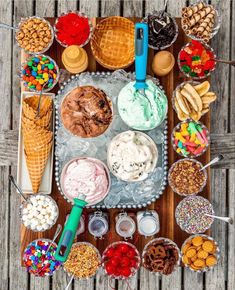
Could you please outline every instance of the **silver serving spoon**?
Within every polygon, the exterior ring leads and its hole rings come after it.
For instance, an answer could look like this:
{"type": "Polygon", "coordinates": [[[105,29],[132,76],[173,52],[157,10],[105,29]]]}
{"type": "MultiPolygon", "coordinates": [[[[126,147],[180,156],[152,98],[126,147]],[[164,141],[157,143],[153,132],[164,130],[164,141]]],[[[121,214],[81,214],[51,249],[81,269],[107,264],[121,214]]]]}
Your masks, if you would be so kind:
{"type": "Polygon", "coordinates": [[[198,171],[202,171],[208,167],[220,161],[224,158],[222,154],[220,154],[217,156],[204,166],[198,171]]]}
{"type": "Polygon", "coordinates": [[[65,290],[69,290],[71,284],[74,278],[74,275],[72,275],[65,289],[65,290]]]}
{"type": "Polygon", "coordinates": [[[41,105],[41,101],[43,93],[43,90],[46,85],[47,83],[48,85],[48,81],[44,83],[40,92],[39,101],[37,109],[36,118],[36,119],[39,118],[40,111],[41,105]]]}
{"type": "Polygon", "coordinates": [[[214,61],[227,64],[234,66],[235,66],[235,61],[233,60],[227,60],[217,59],[213,59],[214,61]]]}
{"type": "Polygon", "coordinates": [[[17,191],[26,202],[30,202],[32,205],[32,202],[25,196],[23,192],[19,186],[16,182],[13,176],[11,175],[9,175],[9,181],[12,182],[12,183],[15,187],[17,190],[17,191]]]}
{"type": "Polygon", "coordinates": [[[209,214],[204,214],[207,216],[220,220],[228,223],[233,224],[233,219],[230,217],[225,217],[217,216],[209,214]]]}
{"type": "Polygon", "coordinates": [[[16,27],[11,26],[7,24],[3,23],[0,22],[0,28],[4,28],[9,29],[16,31],[20,30],[16,27]]]}

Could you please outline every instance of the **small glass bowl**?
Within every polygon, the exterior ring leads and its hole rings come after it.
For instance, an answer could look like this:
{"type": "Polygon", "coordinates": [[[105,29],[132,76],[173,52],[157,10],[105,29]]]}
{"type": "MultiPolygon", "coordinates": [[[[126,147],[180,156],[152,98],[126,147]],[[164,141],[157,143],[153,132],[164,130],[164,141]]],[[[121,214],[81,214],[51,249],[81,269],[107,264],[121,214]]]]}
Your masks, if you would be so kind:
{"type": "Polygon", "coordinates": [[[59,79],[60,75],[59,67],[58,66],[56,62],[52,58],[47,55],[40,54],[39,56],[35,54],[36,55],[31,54],[29,58],[21,65],[21,79],[25,87],[27,87],[28,90],[34,92],[38,92],[40,93],[41,91],[37,91],[36,89],[29,88],[28,84],[23,80],[23,72],[24,68],[31,59],[35,57],[44,57],[48,58],[51,62],[53,62],[55,68],[57,72],[57,74],[56,78],[53,82],[53,84],[52,86],[42,90],[42,91],[43,92],[47,92],[53,89],[54,87],[57,83],[59,79]]]}
{"type": "Polygon", "coordinates": [[[183,121],[177,124],[174,128],[171,135],[171,141],[173,148],[178,155],[188,158],[196,158],[200,156],[205,153],[209,146],[210,142],[210,135],[209,131],[205,125],[198,121],[197,122],[190,120],[185,120],[187,121],[183,121]],[[184,155],[184,154],[180,152],[178,154],[177,150],[178,146],[174,143],[174,135],[175,133],[180,131],[181,125],[183,124],[190,123],[188,122],[192,122],[200,125],[203,130],[205,129],[206,131],[206,137],[208,141],[207,145],[206,145],[201,153],[195,155],[191,153],[187,154],[189,155],[184,155]]]}
{"type": "MultiPolygon", "coordinates": [[[[187,47],[191,45],[191,42],[188,43],[182,47],[178,55],[177,60],[178,66],[180,70],[185,76],[194,80],[201,80],[206,78],[210,76],[213,71],[215,70],[216,66],[216,61],[214,67],[212,70],[210,70],[208,74],[204,76],[193,77],[188,74],[185,73],[182,69],[180,59],[180,55],[181,51],[182,51],[187,47]]],[[[216,59],[216,55],[213,48],[208,45],[209,44],[202,43],[202,44],[206,49],[211,51],[213,53],[214,57],[214,59],[216,59]]]]}
{"type": "Polygon", "coordinates": [[[196,234],[187,238],[182,245],[181,250],[182,262],[184,266],[194,272],[200,273],[207,272],[216,266],[216,264],[212,266],[207,266],[200,270],[196,270],[191,268],[189,265],[184,263],[183,260],[184,252],[183,254],[183,249],[186,244],[186,243],[190,242],[194,237],[202,236],[200,237],[205,238],[211,241],[213,241],[217,248],[216,247],[216,252],[214,254],[217,260],[217,264],[220,258],[220,250],[218,246],[218,243],[211,237],[207,235],[203,234],[196,234]]]}
{"type": "Polygon", "coordinates": [[[115,136],[111,141],[108,147],[107,152],[107,164],[109,169],[111,173],[119,179],[124,181],[131,182],[136,182],[144,180],[153,172],[157,164],[158,158],[158,152],[157,147],[155,143],[150,136],[140,131],[125,131],[115,136]],[[110,155],[112,152],[110,148],[111,148],[111,143],[117,139],[121,137],[121,136],[129,132],[133,132],[145,138],[149,141],[149,144],[153,150],[151,151],[154,151],[155,155],[152,161],[152,164],[151,169],[148,174],[143,177],[144,176],[140,176],[138,179],[134,180],[132,179],[126,180],[128,179],[123,179],[112,169],[112,165],[110,162],[110,155]]]}
{"type": "Polygon", "coordinates": [[[57,36],[58,28],[57,30],[56,26],[58,22],[60,17],[63,16],[64,16],[70,13],[74,13],[81,17],[86,18],[88,18],[89,28],[90,26],[90,31],[89,35],[87,39],[83,44],[79,45],[81,47],[85,46],[90,40],[92,34],[92,30],[93,30],[92,24],[90,20],[86,14],[79,11],[75,11],[69,10],[68,12],[64,13],[63,13],[58,17],[56,19],[54,26],[55,38],[58,43],[62,46],[64,47],[68,47],[69,45],[60,41],[57,36]]]}
{"type": "MultiPolygon", "coordinates": [[[[176,32],[174,37],[170,43],[164,46],[159,47],[155,47],[149,44],[148,45],[150,48],[158,50],[163,50],[171,46],[176,40],[178,36],[179,32],[178,26],[174,17],[170,16],[172,15],[166,12],[164,12],[168,17],[172,19],[175,27],[175,32],[176,32]]],[[[154,11],[151,13],[148,14],[150,15],[158,15],[159,13],[159,11],[154,11]]],[[[142,21],[142,22],[147,23],[148,23],[148,16],[146,16],[142,21]]]]}
{"type": "MultiPolygon", "coordinates": [[[[38,243],[40,241],[47,242],[49,243],[48,247],[52,241],[53,240],[42,238],[41,239],[37,239],[33,241],[29,244],[27,246],[24,251],[23,258],[23,262],[25,263],[26,261],[26,257],[24,256],[28,254],[27,253],[26,249],[33,243],[38,243]]],[[[41,268],[38,272],[39,273],[32,273],[30,270],[29,273],[30,273],[37,277],[43,278],[44,277],[52,276],[56,270],[57,271],[60,268],[61,264],[61,263],[57,261],[58,265],[57,269],[56,267],[53,273],[49,273],[48,275],[41,276],[40,273],[41,268]]],[[[57,244],[54,242],[51,244],[54,245],[57,249],[57,244]]],[[[25,266],[27,269],[28,271],[28,267],[26,263],[25,266]]],[[[50,252],[50,250],[47,251],[50,252]]],[[[44,251],[45,253],[45,250],[44,251]]]]}
{"type": "Polygon", "coordinates": [[[57,205],[57,204],[53,198],[46,194],[32,194],[27,197],[27,201],[23,201],[20,207],[20,209],[19,213],[22,224],[28,229],[32,230],[34,232],[43,232],[52,228],[55,224],[58,218],[59,214],[59,209],[57,205]],[[27,205],[31,203],[31,198],[36,197],[38,196],[42,196],[49,201],[55,206],[56,214],[52,224],[47,228],[41,230],[37,230],[32,228],[32,224],[26,225],[25,224],[22,218],[23,218],[23,210],[27,205]]]}
{"type": "Polygon", "coordinates": [[[140,254],[136,247],[132,244],[124,241],[117,241],[119,242],[114,242],[109,245],[104,251],[102,257],[102,266],[104,270],[105,274],[114,279],[126,279],[134,276],[140,267],[141,257],[140,259],[140,254]],[[108,274],[105,268],[105,256],[107,252],[110,248],[112,248],[116,246],[123,245],[121,244],[127,245],[135,250],[136,254],[135,259],[136,257],[137,262],[136,267],[132,267],[131,270],[131,274],[129,277],[125,277],[121,275],[119,276],[112,275],[108,274]]]}
{"type": "Polygon", "coordinates": [[[110,175],[109,170],[105,163],[98,159],[90,157],[75,157],[65,164],[63,168],[62,169],[60,177],[61,192],[64,198],[69,202],[73,204],[74,204],[74,199],[67,196],[66,193],[63,182],[63,178],[69,165],[75,161],[82,159],[86,159],[90,161],[95,162],[101,165],[104,169],[105,170],[108,182],[108,185],[107,190],[104,196],[99,200],[92,203],[87,204],[87,206],[91,206],[96,204],[103,200],[108,194],[111,186],[111,179],[110,175]]]}
{"type": "MultiPolygon", "coordinates": [[[[213,28],[212,29],[211,34],[209,39],[212,39],[218,32],[220,28],[221,24],[221,18],[219,14],[218,9],[217,11],[214,7],[215,13],[215,23],[213,28]]],[[[184,29],[183,27],[183,23],[181,21],[181,25],[183,30],[187,36],[188,37],[194,40],[195,40],[205,43],[202,38],[200,38],[192,34],[187,34],[184,29]]],[[[193,7],[197,5],[197,4],[194,5],[190,7],[193,7]]]]}
{"type": "Polygon", "coordinates": [[[72,252],[72,248],[75,246],[80,245],[85,245],[90,247],[96,251],[99,263],[97,269],[95,273],[89,276],[83,277],[85,278],[80,278],[76,277],[76,276],[65,269],[65,265],[66,261],[63,265],[63,268],[66,274],[67,274],[69,278],[73,280],[73,279],[79,281],[84,281],[89,279],[95,277],[95,276],[100,268],[101,264],[101,256],[99,251],[95,246],[88,242],[75,242],[77,243],[73,243],[71,250],[72,252]]]}
{"type": "Polygon", "coordinates": [[[210,228],[213,222],[214,222],[214,218],[206,216],[205,215],[205,213],[212,215],[214,215],[214,211],[212,205],[208,200],[201,196],[189,196],[180,201],[175,210],[175,218],[177,223],[181,229],[189,234],[192,234],[203,233],[210,228]],[[200,203],[204,205],[200,207],[200,203]],[[203,221],[203,217],[206,217],[204,219],[203,221]],[[206,224],[205,222],[207,222],[207,226],[206,224]]]}
{"type": "Polygon", "coordinates": [[[20,29],[21,25],[25,22],[31,19],[38,19],[46,23],[48,26],[51,32],[51,39],[49,43],[48,41],[48,46],[44,48],[44,49],[39,52],[28,51],[22,48],[18,41],[16,36],[17,34],[15,36],[16,42],[19,47],[25,51],[25,53],[30,54],[39,55],[45,53],[50,48],[53,43],[54,37],[54,31],[51,25],[46,19],[36,16],[33,16],[29,17],[21,18],[21,19],[17,27],[17,29],[20,29]]]}
{"type": "Polygon", "coordinates": [[[168,182],[173,192],[177,193],[178,194],[181,196],[190,196],[195,195],[203,191],[204,188],[207,182],[207,173],[206,169],[203,170],[204,176],[205,178],[203,183],[199,191],[189,194],[177,191],[177,190],[172,182],[171,183],[170,176],[176,164],[180,163],[181,162],[188,161],[193,162],[199,164],[201,168],[203,167],[202,163],[195,159],[187,158],[183,158],[185,159],[181,159],[173,163],[168,173],[168,182]]]}
{"type": "Polygon", "coordinates": [[[180,265],[181,257],[180,249],[178,247],[176,243],[169,239],[164,237],[160,237],[149,241],[145,246],[142,253],[142,263],[143,267],[149,271],[154,274],[161,275],[167,275],[160,272],[155,272],[151,271],[145,267],[145,261],[144,257],[147,251],[148,247],[150,247],[154,242],[161,241],[169,245],[171,245],[177,250],[178,254],[178,259],[175,264],[174,267],[174,268],[170,274],[169,272],[169,275],[173,273],[180,265]]]}

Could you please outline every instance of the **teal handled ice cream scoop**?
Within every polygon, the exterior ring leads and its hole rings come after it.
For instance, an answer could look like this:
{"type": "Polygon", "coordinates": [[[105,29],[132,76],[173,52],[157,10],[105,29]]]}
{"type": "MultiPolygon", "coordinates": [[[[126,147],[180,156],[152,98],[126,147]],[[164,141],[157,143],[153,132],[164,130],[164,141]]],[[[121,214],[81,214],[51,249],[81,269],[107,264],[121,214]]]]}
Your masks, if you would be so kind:
{"type": "Polygon", "coordinates": [[[76,233],[80,220],[82,212],[84,208],[87,204],[85,201],[80,199],[74,198],[74,204],[72,208],[71,212],[65,225],[61,236],[59,242],[55,255],[55,259],[61,262],[65,262],[67,259],[71,249],[76,233]]]}

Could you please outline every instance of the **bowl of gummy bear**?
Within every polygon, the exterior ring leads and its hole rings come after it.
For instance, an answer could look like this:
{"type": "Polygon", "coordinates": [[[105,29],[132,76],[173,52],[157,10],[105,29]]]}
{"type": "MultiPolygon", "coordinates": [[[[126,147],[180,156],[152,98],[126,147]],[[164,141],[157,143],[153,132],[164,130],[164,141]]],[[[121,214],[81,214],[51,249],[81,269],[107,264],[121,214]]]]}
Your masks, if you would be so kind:
{"type": "Polygon", "coordinates": [[[185,76],[195,79],[201,79],[206,77],[210,75],[210,73],[214,70],[216,65],[216,61],[215,60],[216,56],[213,50],[210,46],[203,44],[202,43],[198,41],[192,40],[192,42],[186,44],[180,51],[178,55],[178,64],[181,71],[185,76]]]}

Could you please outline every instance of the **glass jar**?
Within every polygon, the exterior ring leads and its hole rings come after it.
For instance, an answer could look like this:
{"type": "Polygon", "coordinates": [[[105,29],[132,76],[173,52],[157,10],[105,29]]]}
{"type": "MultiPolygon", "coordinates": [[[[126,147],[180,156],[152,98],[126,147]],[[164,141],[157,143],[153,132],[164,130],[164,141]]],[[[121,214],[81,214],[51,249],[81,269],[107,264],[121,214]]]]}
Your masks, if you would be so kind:
{"type": "Polygon", "coordinates": [[[134,220],[125,212],[122,212],[118,214],[115,219],[116,221],[116,232],[117,232],[119,236],[123,237],[125,240],[129,238],[132,239],[134,234],[136,230],[136,225],[134,220]]]}
{"type": "Polygon", "coordinates": [[[148,237],[152,236],[160,231],[160,226],[158,213],[154,210],[148,210],[144,211],[141,211],[137,212],[137,222],[138,230],[139,234],[146,236],[144,237],[148,237]]]}
{"type": "Polygon", "coordinates": [[[97,211],[89,215],[88,228],[89,233],[93,235],[96,238],[100,238],[101,240],[103,236],[107,233],[109,228],[108,219],[108,214],[101,211],[97,211]]]}

